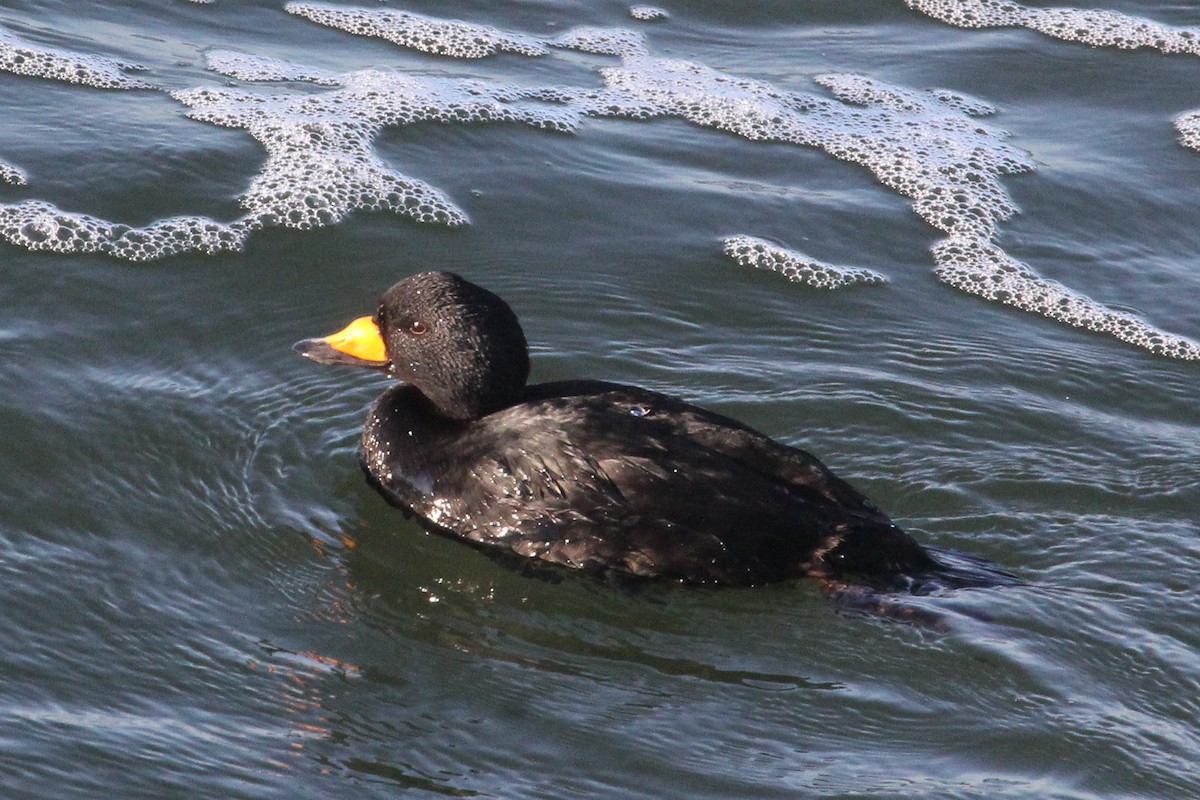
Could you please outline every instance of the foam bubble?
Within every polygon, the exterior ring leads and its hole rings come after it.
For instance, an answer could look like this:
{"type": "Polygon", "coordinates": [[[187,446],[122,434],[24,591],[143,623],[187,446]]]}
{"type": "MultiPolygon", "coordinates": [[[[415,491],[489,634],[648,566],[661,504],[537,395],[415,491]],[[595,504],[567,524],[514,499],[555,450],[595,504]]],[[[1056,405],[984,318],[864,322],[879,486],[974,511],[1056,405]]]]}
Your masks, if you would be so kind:
{"type": "Polygon", "coordinates": [[[208,254],[242,248],[246,235],[245,227],[225,225],[205,217],[182,216],[161,220],[144,227],[133,227],[107,221],[93,216],[62,211],[49,202],[30,200],[19,203],[0,205],[0,236],[12,243],[36,251],[63,253],[102,253],[134,261],[147,261],[177,253],[197,250],[208,254]]]}
{"type": "Polygon", "coordinates": [[[882,183],[915,200],[912,208],[933,226],[948,233],[973,232],[990,237],[997,223],[1015,214],[1015,206],[999,181],[1001,175],[1030,170],[1033,166],[1027,155],[1003,142],[1008,135],[974,118],[991,110],[986,104],[964,95],[945,91],[916,91],[853,75],[824,75],[815,79],[843,103],[816,96],[785,93],[768,84],[727,75],[700,64],[642,56],[625,58],[621,66],[601,70],[610,93],[583,98],[591,114],[644,118],[664,115],[679,116],[701,126],[732,132],[747,139],[782,142],[817,147],[841,159],[858,163],[870,169],[882,183]]]}
{"type": "Polygon", "coordinates": [[[1022,24],[1023,14],[1027,9],[1013,2],[989,0],[905,0],[906,4],[912,8],[934,18],[960,27],[971,28],[1018,26],[1022,24]]]}
{"type": "Polygon", "coordinates": [[[25,173],[21,169],[6,161],[0,159],[0,180],[13,185],[25,185],[27,181],[25,173]]]}
{"type": "Polygon", "coordinates": [[[593,54],[618,56],[627,58],[647,54],[647,50],[644,38],[638,32],[626,29],[579,26],[569,30],[547,43],[557,47],[575,49],[593,54]]]}
{"type": "Polygon", "coordinates": [[[283,60],[225,50],[212,50],[205,54],[206,65],[209,69],[239,80],[254,82],[281,82],[285,81],[304,82],[320,85],[332,86],[341,85],[341,80],[337,73],[296,64],[283,60]]]}
{"type": "Polygon", "coordinates": [[[1180,143],[1185,146],[1200,151],[1200,110],[1194,110],[1175,117],[1174,124],[1180,135],[1180,143]]]}
{"type": "Polygon", "coordinates": [[[653,21],[668,19],[668,13],[664,10],[655,6],[643,5],[635,5],[628,9],[630,16],[634,19],[642,21],[653,21]]]}
{"type": "Polygon", "coordinates": [[[266,163],[239,200],[255,226],[276,225],[304,229],[338,223],[353,209],[391,210],[425,222],[440,222],[451,225],[466,223],[466,217],[445,194],[424,182],[403,175],[387,166],[370,147],[376,127],[370,120],[348,116],[334,106],[294,96],[266,96],[231,90],[190,90],[173,93],[176,98],[193,109],[188,116],[223,126],[246,128],[269,152],[266,163]]]}
{"type": "MultiPolygon", "coordinates": [[[[373,141],[384,127],[431,121],[446,123],[515,122],[551,130],[571,131],[587,116],[633,120],[672,117],[748,139],[813,147],[868,168],[882,184],[911,199],[914,212],[948,237],[934,246],[935,275],[959,289],[1180,358],[1197,358],[1199,344],[1157,329],[1131,315],[1108,308],[1056,282],[1042,278],[995,244],[998,225],[1018,211],[1000,178],[1034,168],[1027,154],[1007,143],[1007,133],[979,119],[994,112],[986,102],[953,91],[910,89],[855,75],[818,75],[824,94],[787,92],[763,82],[724,73],[699,63],[654,57],[639,32],[616,28],[575,27],[552,39],[397,11],[293,2],[285,10],[315,22],[445,57],[478,58],[504,51],[539,57],[561,47],[618,58],[618,63],[601,69],[602,87],[521,87],[497,82],[369,70],[340,74],[273,59],[214,49],[207,56],[212,70],[243,81],[298,82],[331,88],[268,94],[228,88],[196,88],[172,93],[194,119],[246,131],[266,148],[268,158],[240,199],[247,215],[230,225],[199,217],[178,217],[138,229],[63,211],[39,200],[0,207],[0,236],[31,249],[107,253],[139,261],[189,249],[210,252],[240,247],[248,231],[272,224],[306,228],[337,223],[355,209],[389,210],[422,222],[461,226],[468,218],[442,190],[392,169],[374,150],[373,141]]],[[[1161,28],[1120,14],[1031,9],[1005,0],[907,0],[912,7],[963,26],[1036,25],[1066,35],[1071,24],[1083,25],[1089,42],[1128,43],[1152,37],[1164,48],[1161,28]]],[[[753,237],[739,236],[725,240],[725,251],[740,263],[781,272],[794,280],[827,287],[884,280],[869,269],[835,267],[753,237]]],[[[1200,141],[1200,114],[1177,121],[1184,143],[1200,141]]],[[[110,81],[129,89],[128,65],[102,59],[110,81]]],[[[28,47],[0,29],[0,59],[15,46],[28,47]]]]}
{"type": "Polygon", "coordinates": [[[1107,334],[1161,355],[1186,360],[1200,360],[1200,342],[1164,331],[1131,314],[1113,310],[1059,283],[1037,275],[1029,266],[1013,258],[993,242],[972,236],[953,236],[942,240],[934,246],[937,276],[950,285],[976,295],[1041,315],[1073,326],[1107,334]]]}
{"type": "Polygon", "coordinates": [[[745,235],[739,235],[724,239],[724,252],[741,265],[780,273],[792,281],[823,289],[833,289],[855,284],[870,284],[886,282],[885,276],[868,269],[837,266],[814,259],[802,253],[777,246],[763,239],[745,235]]]}
{"type": "MultiPolygon", "coordinates": [[[[1006,133],[982,123],[976,116],[991,113],[990,106],[972,97],[944,90],[916,91],[853,75],[829,75],[816,77],[841,103],[822,98],[781,92],[768,84],[725,75],[702,65],[638,57],[603,71],[607,87],[626,96],[623,105],[640,109],[635,116],[676,115],[698,124],[732,132],[752,140],[782,141],[818,147],[837,157],[867,166],[883,184],[913,199],[914,212],[950,237],[935,245],[936,277],[959,289],[1082,328],[1104,333],[1163,355],[1185,359],[1200,358],[1200,344],[1164,331],[1130,314],[1110,309],[1059,283],[1042,278],[1028,266],[1010,257],[993,241],[998,224],[1018,211],[998,178],[1034,168],[1029,156],[1005,143],[1006,133]]],[[[751,248],[746,258],[764,258],[767,266],[784,263],[789,254],[778,259],[751,248]]],[[[593,98],[595,106],[603,107],[606,98],[593,98]]]]}
{"type": "Polygon", "coordinates": [[[369,9],[327,5],[323,3],[292,3],[285,4],[285,10],[320,24],[360,35],[382,38],[402,46],[430,53],[461,58],[482,58],[500,51],[508,51],[530,56],[540,56],[547,52],[545,43],[536,37],[501,31],[493,27],[454,20],[437,19],[413,13],[386,9],[369,9]]]}
{"type": "Polygon", "coordinates": [[[127,75],[128,70],[145,70],[142,66],[92,54],[85,54],[31,43],[0,27],[0,71],[108,89],[136,89],[155,88],[150,84],[127,75]]]}
{"type": "MultiPolygon", "coordinates": [[[[425,182],[393,170],[374,152],[372,141],[383,127],[411,124],[419,121],[460,122],[518,122],[548,129],[569,130],[577,123],[579,111],[544,101],[543,92],[477,81],[434,77],[417,78],[390,72],[366,70],[337,76],[338,89],[326,93],[265,95],[230,89],[197,89],[174,92],[173,97],[191,107],[190,117],[226,127],[244,128],[266,148],[269,158],[240,199],[254,225],[282,225],[301,229],[337,223],[352,209],[391,210],[420,222],[455,226],[467,223],[467,216],[446,194],[425,182]]],[[[300,79],[311,70],[285,68],[284,63],[268,59],[241,59],[232,64],[243,77],[256,80],[300,79]]],[[[216,62],[225,68],[231,67],[231,61],[222,55],[216,62]]]]}
{"type": "MultiPolygon", "coordinates": [[[[1033,168],[1025,153],[1003,144],[1006,134],[973,118],[993,111],[980,100],[945,90],[925,92],[891,86],[859,76],[833,75],[817,78],[842,102],[781,92],[768,84],[725,74],[698,63],[652,57],[639,33],[622,29],[579,27],[537,44],[621,57],[621,65],[600,70],[606,90],[574,92],[560,87],[552,98],[588,115],[646,119],[659,116],[679,116],[698,125],[729,131],[752,140],[783,141],[817,147],[870,168],[886,185],[915,199],[914,210],[936,227],[949,233],[969,231],[991,235],[997,222],[1010,217],[1016,209],[996,177],[1033,168]]],[[[365,35],[381,35],[380,29],[413,24],[408,14],[292,3],[287,8],[322,23],[359,30],[365,35]]],[[[415,45],[408,36],[392,36],[390,40],[428,52],[454,53],[459,22],[420,18],[425,40],[415,45]]],[[[500,33],[490,28],[484,42],[496,41],[500,33]]]]}
{"type": "Polygon", "coordinates": [[[1200,29],[1165,25],[1143,18],[1112,11],[1063,7],[1030,8],[1008,0],[904,0],[909,7],[952,25],[969,28],[1022,26],[1059,39],[1101,47],[1114,47],[1123,49],[1150,48],[1166,53],[1186,53],[1200,55],[1200,29]]]}

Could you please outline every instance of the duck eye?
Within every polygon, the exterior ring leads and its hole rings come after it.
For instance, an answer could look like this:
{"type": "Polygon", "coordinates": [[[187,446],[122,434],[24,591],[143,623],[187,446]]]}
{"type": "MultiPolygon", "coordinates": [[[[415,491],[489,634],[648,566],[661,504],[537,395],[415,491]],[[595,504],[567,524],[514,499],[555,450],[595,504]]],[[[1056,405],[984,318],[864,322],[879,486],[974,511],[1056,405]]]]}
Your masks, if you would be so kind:
{"type": "Polygon", "coordinates": [[[428,330],[426,324],[419,320],[414,320],[409,325],[408,329],[410,333],[419,336],[425,334],[428,330]]]}

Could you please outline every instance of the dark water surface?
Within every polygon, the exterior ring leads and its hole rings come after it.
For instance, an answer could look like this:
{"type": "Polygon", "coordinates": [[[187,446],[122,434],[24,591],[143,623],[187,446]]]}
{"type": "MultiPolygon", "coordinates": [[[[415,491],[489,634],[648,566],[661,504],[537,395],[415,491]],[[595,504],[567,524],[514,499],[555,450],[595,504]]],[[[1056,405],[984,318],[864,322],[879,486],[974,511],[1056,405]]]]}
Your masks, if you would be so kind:
{"type": "MultiPolygon", "coordinates": [[[[587,797],[1178,798],[1200,796],[1200,616],[1195,565],[1200,557],[1200,366],[958,291],[934,277],[936,231],[868,170],[813,147],[743,138],[668,116],[643,121],[592,115],[565,133],[514,122],[476,125],[423,122],[380,130],[373,151],[387,166],[441,191],[471,222],[454,228],[358,209],[334,226],[253,230],[239,249],[137,262],[103,253],[33,250],[9,232],[0,248],[0,788],[3,798],[587,797]],[[914,600],[951,621],[945,633],[839,613],[810,582],[722,592],[665,586],[633,594],[576,576],[531,577],[408,523],[365,486],[353,457],[361,418],[381,382],[297,359],[289,345],[370,311],[378,291],[423,267],[452,268],[506,296],[524,320],[538,380],[590,375],[674,392],[816,452],[924,542],[989,558],[1028,584],[914,600]],[[823,291],[723,256],[722,239],[748,233],[827,262],[879,271],[888,282],[823,291]]],[[[544,38],[583,24],[640,31],[652,52],[808,96],[822,94],[813,76],[849,72],[910,89],[953,88],[997,108],[981,123],[1006,132],[1032,168],[1000,179],[1021,213],[999,223],[994,241],[1041,276],[1174,335],[1200,338],[1200,155],[1178,143],[1173,117],[1200,107],[1200,57],[1066,43],[1018,26],[972,31],[940,23],[896,0],[662,3],[667,19],[635,21],[624,3],[484,1],[453,5],[399,1],[367,5],[459,19],[544,38]]],[[[490,85],[598,87],[613,58],[575,49],[470,60],[433,55],[318,25],[271,2],[0,2],[0,27],[26,44],[141,63],[149,89],[107,89],[0,71],[0,160],[24,172],[25,185],[0,183],[0,204],[39,199],[62,211],[137,227],[180,214],[230,223],[248,212],[238,202],[268,157],[250,133],[194,119],[167,91],[205,87],[318,96],[331,90],[300,81],[260,85],[207,70],[204,55],[217,49],[290,60],[337,73],[373,68],[428,78],[471,77],[490,85]]],[[[1164,24],[1200,26],[1193,4],[1096,2],[1164,24]]]]}

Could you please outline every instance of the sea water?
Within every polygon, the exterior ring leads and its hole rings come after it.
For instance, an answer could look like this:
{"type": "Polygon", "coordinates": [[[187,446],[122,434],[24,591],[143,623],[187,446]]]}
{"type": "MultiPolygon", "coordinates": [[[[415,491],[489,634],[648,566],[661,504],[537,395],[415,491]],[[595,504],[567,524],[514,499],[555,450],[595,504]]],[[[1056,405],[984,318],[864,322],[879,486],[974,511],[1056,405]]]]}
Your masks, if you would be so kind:
{"type": "Polygon", "coordinates": [[[1200,8],[1107,0],[1088,10],[991,0],[631,4],[566,2],[39,2],[0,7],[0,487],[0,788],[4,797],[1020,797],[1190,797],[1200,791],[1198,600],[1200,245],[1200,8]],[[297,359],[289,345],[371,311],[378,293],[404,275],[426,268],[453,269],[507,297],[527,327],[535,380],[596,376],[678,394],[816,453],[923,542],[991,559],[1024,584],[912,600],[949,623],[938,631],[843,613],[808,582],[726,591],[667,586],[632,593],[574,574],[530,575],[418,529],[363,484],[353,453],[365,408],[387,383],[297,359]]]}

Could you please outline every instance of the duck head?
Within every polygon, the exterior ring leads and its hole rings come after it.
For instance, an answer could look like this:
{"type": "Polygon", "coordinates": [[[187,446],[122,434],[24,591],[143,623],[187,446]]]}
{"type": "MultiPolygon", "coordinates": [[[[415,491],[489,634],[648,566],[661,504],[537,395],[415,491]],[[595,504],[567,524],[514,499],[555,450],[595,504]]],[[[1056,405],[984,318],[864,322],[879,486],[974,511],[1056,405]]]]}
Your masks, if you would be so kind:
{"type": "Polygon", "coordinates": [[[528,346],[517,318],[505,300],[451,272],[424,272],[405,278],[382,294],[375,315],[358,318],[341,330],[326,337],[302,340],[293,347],[299,354],[323,364],[343,364],[382,370],[424,394],[438,414],[456,420],[472,420],[512,404],[520,398],[529,374],[528,346]]]}

